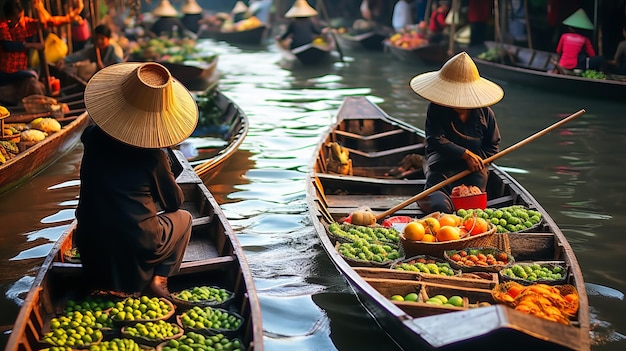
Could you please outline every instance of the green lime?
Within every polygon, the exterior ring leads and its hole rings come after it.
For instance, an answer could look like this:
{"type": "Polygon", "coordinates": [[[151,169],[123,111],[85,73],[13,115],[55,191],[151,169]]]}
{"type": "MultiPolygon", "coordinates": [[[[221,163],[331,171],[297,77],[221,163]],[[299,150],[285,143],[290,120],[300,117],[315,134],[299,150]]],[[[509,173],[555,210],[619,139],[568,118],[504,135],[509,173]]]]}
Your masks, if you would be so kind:
{"type": "Polygon", "coordinates": [[[404,301],[404,297],[400,295],[393,295],[392,297],[391,295],[391,300],[394,301],[404,301]]]}
{"type": "Polygon", "coordinates": [[[418,299],[418,295],[415,293],[408,293],[404,298],[405,302],[406,301],[416,302],[418,299]]]}

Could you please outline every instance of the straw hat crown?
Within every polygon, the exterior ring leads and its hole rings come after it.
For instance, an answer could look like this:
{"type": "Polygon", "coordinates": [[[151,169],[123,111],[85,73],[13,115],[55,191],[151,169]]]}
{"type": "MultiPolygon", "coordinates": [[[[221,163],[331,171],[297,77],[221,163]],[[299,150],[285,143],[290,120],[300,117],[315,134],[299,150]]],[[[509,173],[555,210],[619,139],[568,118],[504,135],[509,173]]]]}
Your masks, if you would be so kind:
{"type": "Polygon", "coordinates": [[[582,8],[581,8],[565,19],[562,23],[567,26],[575,28],[590,30],[594,30],[594,26],[585,12],[582,8]]]}
{"type": "Polygon", "coordinates": [[[172,5],[169,0],[161,0],[161,1],[157,7],[153,9],[152,13],[154,16],[161,17],[174,17],[178,15],[176,10],[172,5]]]}
{"type": "Polygon", "coordinates": [[[243,1],[237,1],[235,5],[231,11],[232,14],[236,14],[243,13],[248,11],[248,8],[243,1]]]}
{"type": "Polygon", "coordinates": [[[310,6],[306,0],[296,0],[292,7],[285,13],[285,18],[306,17],[312,17],[317,15],[319,13],[315,9],[310,6]]]}
{"type": "Polygon", "coordinates": [[[461,52],[448,60],[439,71],[427,72],[414,77],[410,83],[411,88],[420,96],[425,99],[437,104],[453,108],[462,108],[467,109],[483,107],[492,105],[500,101],[504,95],[502,88],[498,85],[484,78],[480,77],[477,67],[469,55],[465,52],[461,52]]]}
{"type": "Polygon", "coordinates": [[[193,96],[182,84],[172,78],[170,72],[163,66],[155,62],[139,63],[128,62],[108,66],[96,73],[87,84],[84,94],[86,108],[93,121],[108,135],[126,144],[143,148],[159,148],[177,145],[191,135],[198,121],[198,108],[193,96]]]}
{"type": "Polygon", "coordinates": [[[181,7],[181,12],[184,14],[198,14],[202,13],[203,9],[202,8],[196,1],[197,0],[187,0],[185,4],[181,7]]]}

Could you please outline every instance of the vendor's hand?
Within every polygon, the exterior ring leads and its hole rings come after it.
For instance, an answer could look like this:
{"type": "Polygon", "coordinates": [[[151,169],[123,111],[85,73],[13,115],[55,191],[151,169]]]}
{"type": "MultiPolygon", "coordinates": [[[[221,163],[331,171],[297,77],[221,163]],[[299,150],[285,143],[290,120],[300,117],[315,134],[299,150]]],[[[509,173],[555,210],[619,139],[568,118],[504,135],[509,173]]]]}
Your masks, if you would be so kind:
{"type": "Polygon", "coordinates": [[[483,161],[479,156],[468,150],[466,150],[462,157],[465,161],[469,170],[473,172],[479,171],[483,169],[484,166],[483,161]]]}

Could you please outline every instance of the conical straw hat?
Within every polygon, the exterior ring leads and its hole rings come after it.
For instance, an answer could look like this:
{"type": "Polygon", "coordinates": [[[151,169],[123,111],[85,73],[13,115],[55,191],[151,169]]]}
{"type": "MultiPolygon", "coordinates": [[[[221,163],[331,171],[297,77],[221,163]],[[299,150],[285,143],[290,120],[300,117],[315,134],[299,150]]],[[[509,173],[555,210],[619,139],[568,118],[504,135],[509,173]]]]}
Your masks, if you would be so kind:
{"type": "Polygon", "coordinates": [[[176,10],[172,5],[169,0],[161,0],[161,1],[157,7],[153,9],[152,13],[154,16],[161,17],[173,17],[177,16],[177,12],[176,10]]]}
{"type": "Polygon", "coordinates": [[[594,30],[594,25],[590,20],[583,9],[581,8],[565,19],[562,23],[567,26],[575,28],[590,30],[594,30]]]}
{"type": "Polygon", "coordinates": [[[191,135],[198,121],[198,110],[196,102],[188,90],[180,83],[172,78],[168,70],[163,66],[155,62],[139,63],[130,62],[110,65],[96,73],[88,82],[84,94],[86,108],[93,121],[107,134],[123,143],[142,148],[159,148],[177,145],[191,135]]]}
{"type": "Polygon", "coordinates": [[[296,0],[292,7],[285,13],[285,18],[304,17],[312,17],[317,15],[319,13],[315,9],[310,6],[306,0],[296,0]]]}
{"type": "Polygon", "coordinates": [[[184,14],[198,14],[202,13],[203,9],[202,8],[196,1],[197,0],[187,0],[187,1],[181,8],[181,12],[184,14]]]}
{"type": "Polygon", "coordinates": [[[489,106],[498,102],[504,97],[504,92],[500,86],[486,79],[480,77],[478,70],[474,62],[466,52],[461,52],[448,60],[439,71],[427,72],[414,77],[410,83],[411,88],[421,97],[434,103],[447,107],[468,109],[489,106]]]}
{"type": "Polygon", "coordinates": [[[248,11],[248,8],[243,1],[237,1],[235,5],[231,11],[232,14],[236,14],[243,13],[248,11]]]}

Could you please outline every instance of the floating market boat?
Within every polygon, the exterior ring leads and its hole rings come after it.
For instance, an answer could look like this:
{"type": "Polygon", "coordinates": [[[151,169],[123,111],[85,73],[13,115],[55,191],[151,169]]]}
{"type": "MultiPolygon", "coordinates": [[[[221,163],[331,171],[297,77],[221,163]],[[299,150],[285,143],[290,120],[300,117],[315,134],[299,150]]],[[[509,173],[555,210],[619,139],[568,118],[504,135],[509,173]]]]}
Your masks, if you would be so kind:
{"type": "Polygon", "coordinates": [[[242,30],[224,31],[218,28],[205,27],[200,30],[198,34],[198,39],[203,39],[210,38],[216,41],[222,41],[233,44],[252,45],[261,45],[267,36],[268,28],[266,25],[262,24],[256,27],[242,30]]]}
{"type": "Polygon", "coordinates": [[[221,170],[228,160],[239,148],[243,142],[249,130],[249,122],[247,116],[242,109],[217,88],[208,90],[201,94],[196,94],[195,98],[198,104],[200,113],[199,122],[191,137],[181,144],[181,148],[190,147],[192,155],[188,155],[188,160],[198,175],[202,177],[203,181],[207,182],[221,170]]]}
{"type": "Polygon", "coordinates": [[[367,206],[375,213],[387,213],[402,201],[410,199],[424,187],[425,179],[420,162],[409,163],[397,172],[406,159],[421,159],[425,143],[423,131],[390,116],[364,97],[347,97],[337,112],[336,121],[322,137],[315,150],[306,184],[307,200],[313,225],[329,258],[353,288],[363,305],[401,348],[409,350],[479,350],[493,347],[520,350],[590,350],[590,321],[588,301],[582,273],[574,252],[557,224],[525,188],[498,166],[491,164],[487,188],[487,207],[483,212],[470,208],[463,211],[479,214],[502,212],[514,209],[533,214],[535,223],[525,230],[513,226],[513,231],[491,231],[448,242],[426,242],[405,240],[400,237],[407,222],[434,215],[423,212],[413,201],[373,226],[354,225],[360,207],[367,206]],[[514,257],[505,267],[515,270],[511,264],[542,265],[558,265],[561,273],[553,281],[516,279],[503,270],[473,270],[453,265],[445,248],[469,249],[466,244],[479,245],[478,238],[487,239],[494,247],[514,257]],[[422,258],[447,264],[448,268],[426,270],[405,268],[404,263],[416,268],[422,258]],[[542,305],[548,298],[540,289],[550,290],[550,298],[570,301],[557,305],[542,305]],[[357,236],[355,231],[369,233],[374,232],[391,234],[385,237],[357,236]],[[451,299],[456,296],[454,303],[444,302],[438,294],[451,299]],[[522,300],[534,307],[524,310],[522,300]],[[349,217],[353,224],[341,223],[349,217]],[[533,309],[541,304],[546,310],[533,309]],[[554,315],[544,313],[549,307],[554,315]],[[368,247],[368,255],[362,247],[368,247]]]}
{"type": "Polygon", "coordinates": [[[337,42],[340,47],[350,50],[359,50],[382,51],[384,47],[384,41],[388,35],[380,31],[373,30],[361,33],[339,32],[336,35],[337,42]]]}
{"type": "Polygon", "coordinates": [[[390,52],[392,56],[401,61],[411,63],[428,63],[428,64],[445,62],[450,56],[448,53],[448,44],[428,44],[412,47],[403,47],[392,45],[389,41],[385,41],[384,43],[386,51],[390,52]]]}
{"type": "Polygon", "coordinates": [[[561,74],[553,73],[555,67],[554,63],[558,62],[559,54],[506,44],[500,44],[496,42],[485,42],[486,50],[484,54],[474,56],[473,59],[482,75],[492,79],[501,80],[548,91],[569,94],[575,94],[582,97],[609,99],[615,101],[622,101],[626,93],[626,76],[603,74],[599,72],[593,72],[599,74],[598,78],[586,78],[584,71],[577,72],[573,71],[569,74],[561,74]]]}
{"type": "Polygon", "coordinates": [[[332,54],[335,47],[335,43],[331,36],[329,36],[324,42],[314,43],[314,42],[305,44],[292,49],[290,47],[290,41],[289,39],[277,42],[278,47],[284,54],[287,60],[291,61],[296,60],[305,65],[310,65],[319,64],[327,62],[331,62],[332,54]]]}
{"type": "MultiPolygon", "coordinates": [[[[215,199],[188,163],[180,151],[169,150],[173,171],[184,193],[185,201],[182,208],[191,212],[193,216],[191,239],[187,247],[179,273],[168,279],[168,286],[174,297],[180,292],[198,287],[212,287],[229,293],[215,307],[241,317],[243,320],[239,328],[234,330],[212,329],[214,334],[221,334],[232,342],[236,340],[241,345],[235,350],[263,350],[263,333],[261,311],[252,276],[245,255],[236,235],[215,199]]],[[[91,295],[83,289],[80,278],[81,272],[80,259],[73,247],[73,235],[76,225],[75,221],[59,238],[43,262],[18,314],[5,349],[9,351],[38,350],[47,345],[41,343],[42,337],[49,330],[52,318],[57,317],[65,310],[70,300],[80,303],[88,300],[91,295]]],[[[166,315],[167,321],[176,323],[177,317],[193,306],[210,306],[181,299],[172,298],[175,305],[174,313],[166,315]]],[[[104,342],[120,336],[120,324],[115,323],[103,333],[104,342]]],[[[145,338],[133,338],[142,347],[154,349],[154,345],[143,344],[145,338]]],[[[194,330],[184,327],[186,336],[194,330]]]]}
{"type": "Polygon", "coordinates": [[[81,134],[91,120],[85,110],[83,95],[86,83],[78,77],[67,74],[50,66],[50,74],[60,80],[60,91],[55,97],[33,96],[26,98],[21,106],[9,107],[10,115],[2,120],[2,130],[3,156],[4,162],[0,162],[0,193],[13,188],[27,181],[57,160],[77,145],[81,134]],[[19,131],[28,128],[29,123],[39,117],[44,118],[54,118],[61,124],[61,130],[49,134],[39,142],[20,140],[19,131]],[[11,129],[10,133],[7,129],[11,129]]]}

